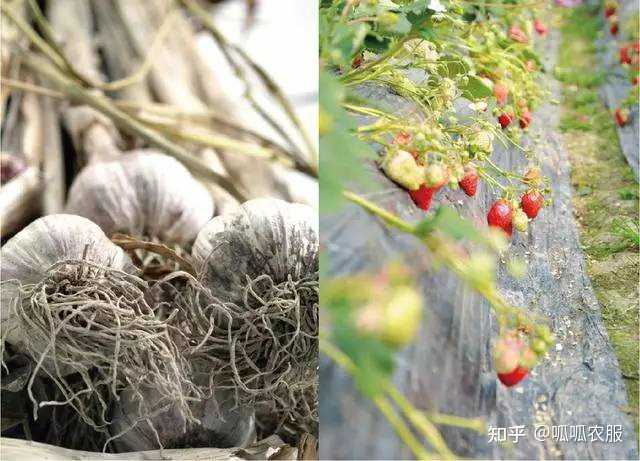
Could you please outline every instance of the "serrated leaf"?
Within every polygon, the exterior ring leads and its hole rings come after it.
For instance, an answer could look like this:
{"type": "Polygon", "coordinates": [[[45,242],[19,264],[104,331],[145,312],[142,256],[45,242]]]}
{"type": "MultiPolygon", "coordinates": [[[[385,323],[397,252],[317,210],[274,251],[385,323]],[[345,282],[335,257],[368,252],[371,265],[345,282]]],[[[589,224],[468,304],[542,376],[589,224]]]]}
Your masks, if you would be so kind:
{"type": "MultiPolygon", "coordinates": [[[[427,23],[421,26],[416,28],[416,32],[419,37],[429,41],[434,41],[435,37],[435,33],[432,27],[430,22],[427,22],[427,23]]],[[[416,20],[415,24],[420,23],[418,22],[420,21],[416,20]]]]}
{"type": "Polygon", "coordinates": [[[476,76],[470,75],[468,77],[468,83],[464,86],[460,85],[460,88],[463,94],[467,99],[474,100],[485,98],[491,96],[493,93],[493,88],[492,83],[487,79],[476,76]]]}
{"type": "Polygon", "coordinates": [[[441,76],[450,78],[454,78],[460,75],[467,74],[470,68],[469,64],[463,60],[459,59],[455,59],[453,56],[445,55],[442,60],[446,61],[444,66],[438,66],[438,72],[441,76]]]}
{"type": "Polygon", "coordinates": [[[416,15],[420,15],[428,11],[427,8],[430,0],[415,0],[403,6],[403,11],[416,15]]]}

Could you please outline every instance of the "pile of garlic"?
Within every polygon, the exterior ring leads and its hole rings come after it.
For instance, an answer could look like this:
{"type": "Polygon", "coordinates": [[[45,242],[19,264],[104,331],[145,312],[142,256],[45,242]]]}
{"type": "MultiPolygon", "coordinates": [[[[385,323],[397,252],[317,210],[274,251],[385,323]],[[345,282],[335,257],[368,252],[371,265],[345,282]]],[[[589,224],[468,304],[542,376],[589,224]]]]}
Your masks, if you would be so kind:
{"type": "Polygon", "coordinates": [[[246,445],[255,439],[256,417],[279,414],[283,423],[306,427],[317,422],[318,228],[312,208],[273,199],[254,199],[226,214],[214,217],[214,204],[207,190],[178,162],[157,152],[139,151],[116,160],[86,167],[77,177],[70,190],[66,214],[44,216],[23,229],[2,247],[2,337],[13,351],[28,355],[35,364],[29,387],[37,376],[43,376],[56,386],[64,401],[39,403],[28,388],[36,417],[43,406],[71,405],[81,421],[104,435],[106,449],[120,451],[141,450],[180,445],[221,447],[246,445]],[[145,276],[136,253],[124,251],[110,240],[118,233],[180,249],[195,271],[176,267],[158,281],[145,276]]]}

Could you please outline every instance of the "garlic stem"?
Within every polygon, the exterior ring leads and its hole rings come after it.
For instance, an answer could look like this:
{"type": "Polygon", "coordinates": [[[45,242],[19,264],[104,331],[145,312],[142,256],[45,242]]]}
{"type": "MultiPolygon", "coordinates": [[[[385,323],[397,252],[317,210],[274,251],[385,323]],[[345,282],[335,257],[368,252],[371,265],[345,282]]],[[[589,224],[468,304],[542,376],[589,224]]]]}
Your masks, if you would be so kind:
{"type": "Polygon", "coordinates": [[[87,105],[108,116],[117,125],[126,132],[138,136],[172,156],[182,163],[197,175],[216,182],[227,190],[236,198],[241,201],[246,201],[246,193],[242,191],[228,178],[214,171],[207,165],[180,146],[167,139],[155,131],[119,109],[108,99],[78,85],[42,60],[29,56],[25,56],[23,61],[26,66],[40,73],[57,85],[64,94],[71,99],[87,105]]]}

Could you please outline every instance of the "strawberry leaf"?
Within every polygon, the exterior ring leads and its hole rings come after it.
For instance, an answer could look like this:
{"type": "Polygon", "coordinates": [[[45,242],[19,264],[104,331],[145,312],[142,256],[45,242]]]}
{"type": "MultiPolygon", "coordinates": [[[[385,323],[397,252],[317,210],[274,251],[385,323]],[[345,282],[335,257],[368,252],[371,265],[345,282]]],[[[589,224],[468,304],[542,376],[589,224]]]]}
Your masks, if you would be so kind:
{"type": "Polygon", "coordinates": [[[459,86],[463,94],[467,99],[474,100],[485,98],[491,96],[493,93],[493,87],[492,83],[488,80],[474,75],[468,75],[468,84],[459,86]]]}
{"type": "Polygon", "coordinates": [[[369,145],[361,141],[353,134],[356,128],[355,120],[347,114],[341,105],[345,97],[345,90],[333,75],[323,71],[320,77],[320,113],[324,121],[325,126],[320,135],[320,150],[323,154],[320,158],[320,168],[323,172],[320,176],[320,209],[321,213],[334,212],[346,203],[342,196],[342,192],[347,186],[346,181],[349,180],[350,185],[356,183],[361,186],[365,186],[367,182],[365,171],[362,167],[363,157],[373,157],[375,154],[369,145]]]}

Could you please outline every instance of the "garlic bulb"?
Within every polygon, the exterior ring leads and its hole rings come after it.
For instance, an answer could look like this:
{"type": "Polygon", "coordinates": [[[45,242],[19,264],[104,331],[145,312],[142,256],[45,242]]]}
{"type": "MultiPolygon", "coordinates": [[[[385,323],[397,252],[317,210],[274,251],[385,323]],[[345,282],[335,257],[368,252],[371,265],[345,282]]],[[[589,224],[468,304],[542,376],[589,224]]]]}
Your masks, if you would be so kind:
{"type": "Polygon", "coordinates": [[[20,286],[39,283],[52,265],[65,260],[83,260],[131,273],[135,269],[125,252],[110,241],[97,225],[85,218],[79,216],[59,214],[42,217],[33,222],[8,241],[1,249],[2,270],[1,274],[2,286],[1,304],[2,335],[9,343],[18,346],[24,341],[24,332],[16,327],[15,314],[16,303],[20,301],[20,286]]]}
{"type": "Polygon", "coordinates": [[[190,378],[190,366],[170,333],[175,312],[161,313],[149,295],[150,284],[142,279],[126,253],[110,241],[98,226],[85,218],[72,215],[50,215],[34,221],[2,247],[2,332],[7,341],[35,361],[34,374],[43,372],[51,377],[61,396],[57,401],[37,401],[31,392],[32,380],[27,387],[36,415],[40,408],[51,405],[70,405],[88,426],[103,432],[110,423],[106,418],[106,398],[118,400],[119,393],[126,385],[140,396],[140,389],[152,386],[164,404],[171,405],[187,419],[192,420],[188,402],[201,394],[190,378]]]}
{"type": "Polygon", "coordinates": [[[140,237],[157,238],[165,243],[190,244],[202,227],[213,216],[213,203],[208,192],[189,172],[183,165],[171,157],[152,151],[141,151],[128,154],[117,160],[88,166],[78,176],[70,189],[66,212],[86,217],[98,224],[109,237],[118,232],[140,237]]]}
{"type": "Polygon", "coordinates": [[[237,212],[215,217],[199,233],[191,251],[199,279],[191,295],[175,297],[175,301],[187,319],[191,343],[189,354],[195,371],[206,374],[218,388],[234,389],[238,405],[254,407],[257,415],[278,415],[280,423],[291,422],[310,428],[317,420],[317,399],[310,396],[317,396],[318,318],[318,240],[316,216],[311,207],[272,199],[254,199],[243,204],[237,212]]]}
{"type": "Polygon", "coordinates": [[[226,300],[238,301],[243,298],[248,276],[251,280],[266,273],[277,283],[284,282],[290,277],[297,281],[318,271],[318,230],[316,216],[312,208],[305,205],[288,203],[277,199],[253,199],[243,204],[237,212],[215,217],[198,233],[192,252],[193,258],[202,275],[202,282],[211,289],[213,295],[226,300]]]}

